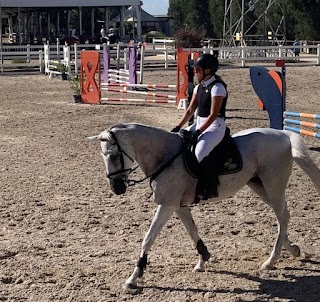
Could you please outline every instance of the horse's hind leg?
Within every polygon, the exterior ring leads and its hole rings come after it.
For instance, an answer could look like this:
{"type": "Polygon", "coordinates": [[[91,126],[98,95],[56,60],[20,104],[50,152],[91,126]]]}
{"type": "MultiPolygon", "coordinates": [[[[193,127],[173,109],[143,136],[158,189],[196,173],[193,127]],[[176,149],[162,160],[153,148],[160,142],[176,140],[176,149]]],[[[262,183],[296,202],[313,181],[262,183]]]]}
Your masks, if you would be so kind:
{"type": "Polygon", "coordinates": [[[285,188],[276,190],[271,190],[267,193],[260,179],[256,178],[258,179],[253,179],[247,184],[255,193],[259,195],[264,202],[272,207],[277,217],[278,233],[276,242],[269,258],[263,264],[261,268],[264,269],[274,269],[274,263],[279,259],[282,247],[283,245],[293,256],[297,257],[300,256],[300,248],[296,245],[292,245],[291,241],[288,238],[287,229],[290,217],[285,198],[285,188]]]}
{"type": "Polygon", "coordinates": [[[197,264],[192,271],[197,272],[203,272],[204,268],[205,262],[209,260],[210,256],[211,256],[206,247],[201,239],[198,234],[198,230],[195,224],[189,207],[180,207],[176,212],[177,215],[182,222],[188,233],[191,237],[196,246],[197,249],[199,254],[199,260],[197,264]]]}
{"type": "Polygon", "coordinates": [[[176,211],[176,207],[171,207],[167,206],[159,205],[157,209],[156,213],[150,226],[144,238],[142,243],[140,257],[132,274],[126,281],[123,286],[124,289],[133,289],[137,287],[137,279],[143,276],[144,271],[147,265],[147,255],[154,241],[161,230],[175,211],[176,211]]]}

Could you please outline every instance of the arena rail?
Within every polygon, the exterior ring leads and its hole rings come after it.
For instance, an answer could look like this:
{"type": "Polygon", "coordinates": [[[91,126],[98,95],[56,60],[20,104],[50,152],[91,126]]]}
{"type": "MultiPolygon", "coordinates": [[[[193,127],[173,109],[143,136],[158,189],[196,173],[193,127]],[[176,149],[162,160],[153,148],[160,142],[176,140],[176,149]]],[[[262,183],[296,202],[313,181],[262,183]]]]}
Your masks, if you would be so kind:
{"type": "MultiPolygon", "coordinates": [[[[299,61],[295,60],[291,45],[284,46],[280,45],[271,46],[219,47],[195,48],[187,49],[191,52],[213,52],[217,51],[219,54],[219,61],[222,63],[239,63],[243,66],[251,65],[257,62],[271,62],[277,59],[282,59],[297,66],[301,64],[306,65],[320,65],[320,44],[316,45],[304,44],[300,46],[301,51],[299,61]]],[[[42,69],[44,52],[44,45],[3,45],[3,49],[0,52],[0,69],[15,67],[27,68],[31,66],[35,67],[38,66],[41,73],[42,69]],[[17,62],[13,60],[23,60],[23,63],[17,62]]],[[[143,63],[145,66],[165,68],[178,65],[176,55],[177,51],[174,47],[163,44],[164,47],[159,47],[160,43],[148,43],[144,50],[143,63]]],[[[126,64],[125,58],[121,58],[129,44],[119,43],[114,45],[110,45],[113,49],[111,54],[119,68],[122,64],[126,64]]],[[[90,50],[97,45],[92,44],[79,44],[77,47],[77,53],[70,51],[74,60],[76,55],[79,59],[82,50],[90,50]]],[[[52,44],[49,46],[57,49],[56,53],[52,52],[52,59],[59,59],[59,53],[64,45],[52,44]]]]}
{"type": "Polygon", "coordinates": [[[34,68],[38,67],[40,72],[42,72],[43,49],[43,45],[33,45],[27,44],[29,45],[18,45],[20,46],[12,45],[2,45],[0,52],[0,71],[3,72],[8,69],[17,68],[34,68]]]}

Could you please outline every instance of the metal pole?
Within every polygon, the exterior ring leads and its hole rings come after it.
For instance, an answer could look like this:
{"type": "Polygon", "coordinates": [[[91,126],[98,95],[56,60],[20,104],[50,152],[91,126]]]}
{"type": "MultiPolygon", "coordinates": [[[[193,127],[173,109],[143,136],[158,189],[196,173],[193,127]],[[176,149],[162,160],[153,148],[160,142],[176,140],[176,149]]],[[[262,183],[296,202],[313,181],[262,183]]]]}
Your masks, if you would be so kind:
{"type": "Polygon", "coordinates": [[[266,47],[268,43],[267,42],[267,26],[266,21],[267,15],[266,17],[267,11],[267,5],[266,1],[268,0],[265,0],[264,3],[264,16],[263,20],[264,24],[264,44],[266,47]]]}
{"type": "Polygon", "coordinates": [[[94,6],[91,10],[91,37],[93,38],[95,35],[95,10],[94,6]]]}
{"type": "MultiPolygon", "coordinates": [[[[1,65],[3,64],[3,47],[2,32],[2,5],[1,0],[0,1],[0,53],[1,53],[0,57],[0,61],[1,65]]],[[[1,67],[1,72],[2,70],[2,66],[1,67]]]]}
{"type": "Polygon", "coordinates": [[[244,0],[242,0],[242,10],[241,15],[242,15],[241,19],[242,17],[241,22],[241,46],[244,46],[244,7],[245,5],[244,0]]]}
{"type": "Polygon", "coordinates": [[[83,29],[82,14],[82,7],[80,6],[78,10],[79,12],[78,16],[79,26],[79,35],[82,35],[83,33],[83,29]]]}

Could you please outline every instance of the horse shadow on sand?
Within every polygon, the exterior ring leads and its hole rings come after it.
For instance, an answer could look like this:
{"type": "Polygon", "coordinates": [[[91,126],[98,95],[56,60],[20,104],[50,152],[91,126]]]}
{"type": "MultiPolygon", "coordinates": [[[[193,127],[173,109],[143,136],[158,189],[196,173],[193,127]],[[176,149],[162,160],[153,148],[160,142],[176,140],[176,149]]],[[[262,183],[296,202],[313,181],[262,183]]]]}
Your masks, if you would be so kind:
{"type": "Polygon", "coordinates": [[[310,149],[311,151],[320,152],[320,147],[311,147],[310,149]]]}
{"type": "MultiPolygon", "coordinates": [[[[254,273],[237,273],[229,271],[219,270],[207,270],[208,273],[232,276],[239,279],[245,279],[259,284],[259,289],[237,288],[230,289],[229,287],[210,290],[211,289],[191,288],[190,287],[184,288],[166,287],[150,286],[144,286],[140,289],[147,288],[161,291],[176,292],[189,292],[207,294],[205,293],[218,294],[228,293],[233,294],[244,295],[250,293],[257,296],[263,296],[263,298],[253,300],[256,302],[264,302],[272,299],[276,301],[280,299],[298,302],[311,302],[320,301],[320,293],[319,289],[320,279],[320,269],[304,268],[297,268],[285,267],[279,274],[281,280],[277,279],[259,276],[254,273]],[[303,276],[298,276],[294,273],[298,271],[302,271],[311,273],[303,276]],[[284,277],[287,280],[283,280],[284,277]]],[[[320,262],[309,259],[305,259],[300,262],[319,266],[320,262]]],[[[239,299],[238,302],[245,302],[250,300],[239,299]]]]}

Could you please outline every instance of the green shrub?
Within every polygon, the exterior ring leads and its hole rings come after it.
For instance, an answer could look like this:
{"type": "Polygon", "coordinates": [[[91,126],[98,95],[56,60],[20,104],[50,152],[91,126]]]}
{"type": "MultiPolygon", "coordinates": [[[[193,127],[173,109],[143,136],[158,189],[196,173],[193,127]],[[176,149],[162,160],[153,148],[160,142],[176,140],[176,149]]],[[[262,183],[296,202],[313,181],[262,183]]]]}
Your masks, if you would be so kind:
{"type": "Polygon", "coordinates": [[[194,30],[182,29],[181,29],[177,31],[173,37],[175,39],[177,48],[200,48],[202,47],[201,42],[203,38],[202,34],[194,30]]]}
{"type": "Polygon", "coordinates": [[[151,31],[149,32],[144,35],[143,36],[143,40],[148,43],[152,43],[153,38],[166,38],[166,35],[158,31],[151,31]]]}
{"type": "Polygon", "coordinates": [[[67,67],[61,62],[57,62],[59,63],[55,63],[53,64],[58,72],[65,73],[67,71],[67,67]]]}
{"type": "Polygon", "coordinates": [[[81,93],[81,80],[80,76],[76,75],[71,75],[69,78],[69,80],[70,86],[73,91],[74,95],[80,95],[81,93]]]}

